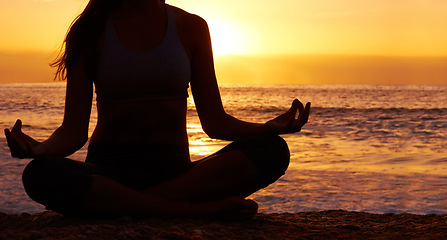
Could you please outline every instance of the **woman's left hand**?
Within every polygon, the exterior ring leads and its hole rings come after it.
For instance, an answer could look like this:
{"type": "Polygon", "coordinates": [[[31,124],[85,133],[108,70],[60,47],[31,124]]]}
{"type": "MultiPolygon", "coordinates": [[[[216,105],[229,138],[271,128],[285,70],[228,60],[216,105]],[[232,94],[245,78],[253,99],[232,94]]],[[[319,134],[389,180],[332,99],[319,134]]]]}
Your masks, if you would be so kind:
{"type": "Polygon", "coordinates": [[[268,133],[277,134],[282,134],[299,132],[303,126],[307,123],[310,111],[310,107],[311,105],[309,101],[304,108],[303,104],[299,100],[295,99],[292,104],[291,108],[285,113],[265,123],[264,126],[267,129],[268,133]],[[298,112],[298,118],[296,116],[298,112]]]}

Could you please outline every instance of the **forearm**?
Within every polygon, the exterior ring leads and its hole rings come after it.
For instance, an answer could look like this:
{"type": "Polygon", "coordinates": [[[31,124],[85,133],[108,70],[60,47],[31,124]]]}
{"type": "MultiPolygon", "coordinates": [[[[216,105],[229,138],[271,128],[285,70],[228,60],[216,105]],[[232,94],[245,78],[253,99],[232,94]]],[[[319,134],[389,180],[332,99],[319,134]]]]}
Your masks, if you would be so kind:
{"type": "Polygon", "coordinates": [[[225,111],[221,111],[215,116],[208,118],[204,127],[205,132],[213,138],[233,141],[242,138],[252,136],[256,136],[270,134],[283,134],[299,132],[303,126],[307,123],[310,111],[311,104],[307,103],[305,107],[303,105],[299,100],[295,99],[292,104],[291,108],[286,112],[271,120],[270,120],[263,124],[255,123],[251,123],[239,120],[225,113],[225,111]],[[297,113],[299,117],[296,117],[297,113]]]}
{"type": "Polygon", "coordinates": [[[257,123],[247,122],[236,118],[230,115],[226,114],[220,117],[218,121],[214,121],[218,124],[210,124],[210,128],[205,128],[205,132],[212,138],[225,140],[232,141],[247,137],[264,135],[269,133],[265,127],[263,123],[257,123]]]}
{"type": "Polygon", "coordinates": [[[83,147],[83,145],[88,141],[88,137],[87,131],[79,131],[70,127],[62,125],[46,140],[42,143],[46,149],[46,153],[43,155],[50,156],[67,156],[72,154],[78,150],[83,147]]]}

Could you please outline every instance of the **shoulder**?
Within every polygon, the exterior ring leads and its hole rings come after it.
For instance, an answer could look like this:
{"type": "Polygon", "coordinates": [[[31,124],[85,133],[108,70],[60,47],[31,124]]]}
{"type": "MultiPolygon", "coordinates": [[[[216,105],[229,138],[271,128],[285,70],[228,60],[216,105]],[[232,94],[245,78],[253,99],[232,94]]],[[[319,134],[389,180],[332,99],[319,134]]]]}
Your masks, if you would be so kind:
{"type": "Polygon", "coordinates": [[[195,14],[192,14],[182,9],[175,7],[171,6],[174,12],[178,33],[188,55],[191,57],[196,53],[204,49],[207,49],[207,51],[211,51],[211,41],[210,34],[207,22],[201,17],[195,14]]]}
{"type": "Polygon", "coordinates": [[[174,12],[177,24],[181,30],[185,30],[189,32],[190,33],[206,33],[206,35],[209,31],[207,22],[201,17],[195,14],[190,13],[180,8],[173,6],[170,5],[174,12]]]}

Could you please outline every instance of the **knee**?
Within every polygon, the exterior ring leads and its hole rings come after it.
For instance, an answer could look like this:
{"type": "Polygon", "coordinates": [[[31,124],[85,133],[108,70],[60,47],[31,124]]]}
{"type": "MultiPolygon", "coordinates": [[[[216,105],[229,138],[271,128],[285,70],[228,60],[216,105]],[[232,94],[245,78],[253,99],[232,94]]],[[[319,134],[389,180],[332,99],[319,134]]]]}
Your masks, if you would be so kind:
{"type": "Polygon", "coordinates": [[[290,159],[290,154],[288,146],[284,139],[278,136],[274,135],[272,136],[264,136],[253,139],[253,143],[252,147],[249,147],[244,151],[259,169],[265,178],[267,185],[273,183],[283,175],[284,175],[289,165],[290,159]]]}
{"type": "Polygon", "coordinates": [[[266,158],[266,162],[270,171],[274,175],[278,175],[277,178],[283,175],[287,169],[289,165],[290,159],[290,154],[288,146],[284,139],[278,136],[267,136],[265,142],[266,140],[265,154],[266,158]]]}
{"type": "Polygon", "coordinates": [[[50,175],[48,171],[49,170],[46,163],[46,159],[34,159],[26,166],[23,172],[22,177],[22,182],[25,190],[28,196],[35,201],[42,204],[46,205],[46,201],[47,197],[44,195],[48,195],[48,186],[47,182],[50,175]]]}
{"type": "Polygon", "coordinates": [[[270,142],[268,144],[271,146],[272,150],[277,157],[278,155],[278,161],[283,162],[281,163],[285,164],[285,170],[287,169],[290,159],[290,154],[288,146],[285,140],[279,136],[271,136],[269,139],[270,142]]]}
{"type": "Polygon", "coordinates": [[[60,176],[63,174],[60,170],[57,163],[64,160],[63,158],[45,157],[40,157],[42,158],[37,158],[31,161],[25,168],[22,175],[22,182],[25,190],[28,196],[35,201],[44,205],[50,204],[52,198],[55,193],[56,189],[55,189],[60,183],[60,176]]]}
{"type": "Polygon", "coordinates": [[[22,180],[24,188],[28,196],[35,201],[47,207],[47,209],[53,210],[65,214],[69,214],[69,210],[74,206],[79,204],[91,181],[88,175],[84,174],[77,169],[73,169],[71,160],[64,158],[56,158],[50,157],[48,158],[38,158],[31,161],[25,168],[22,175],[22,180]]]}

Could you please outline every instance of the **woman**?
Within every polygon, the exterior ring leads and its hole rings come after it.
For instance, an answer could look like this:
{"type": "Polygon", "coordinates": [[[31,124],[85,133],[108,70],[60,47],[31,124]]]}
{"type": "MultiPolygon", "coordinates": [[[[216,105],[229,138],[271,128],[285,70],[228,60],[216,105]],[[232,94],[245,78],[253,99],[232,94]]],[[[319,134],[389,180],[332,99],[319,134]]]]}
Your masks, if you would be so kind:
{"type": "Polygon", "coordinates": [[[67,80],[65,111],[63,123],[46,141],[38,142],[21,131],[21,120],[17,121],[11,131],[6,128],[5,133],[13,157],[34,158],[24,170],[23,181],[26,192],[34,200],[57,212],[67,215],[107,215],[215,217],[253,217],[257,211],[257,204],[245,197],[277,180],[287,169],[289,158],[288,146],[277,134],[298,132],[308,119],[310,104],[305,107],[296,99],[287,112],[264,124],[248,123],[234,118],[224,112],[215,76],[210,36],[206,22],[201,18],[158,0],[90,0],[89,4],[71,26],[65,40],[65,51],[55,64],[58,68],[58,74],[67,80]],[[216,153],[199,161],[190,162],[186,129],[187,89],[190,84],[198,114],[204,131],[212,138],[235,141],[216,153]],[[98,122],[90,140],[87,157],[85,163],[64,158],[82,147],[88,139],[88,127],[92,103],[94,84],[97,97],[98,122]]]}

